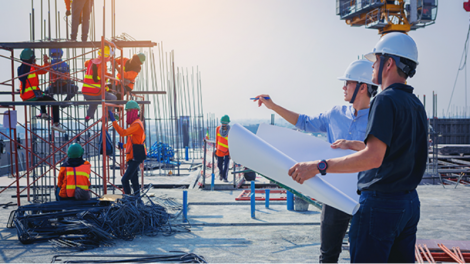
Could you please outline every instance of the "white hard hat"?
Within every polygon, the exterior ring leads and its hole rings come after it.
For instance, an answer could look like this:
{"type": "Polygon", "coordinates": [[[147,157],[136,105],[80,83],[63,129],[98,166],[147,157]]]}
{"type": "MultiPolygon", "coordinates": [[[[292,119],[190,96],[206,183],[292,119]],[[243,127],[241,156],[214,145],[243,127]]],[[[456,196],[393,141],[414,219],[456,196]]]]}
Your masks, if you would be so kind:
{"type": "Polygon", "coordinates": [[[373,63],[368,60],[362,59],[352,62],[346,70],[343,76],[342,77],[338,77],[339,80],[344,81],[356,81],[362,83],[370,84],[373,85],[377,85],[371,81],[373,69],[372,68],[373,63]]]}
{"type": "Polygon", "coordinates": [[[408,59],[418,64],[418,51],[417,46],[415,42],[411,37],[406,34],[397,32],[392,32],[382,37],[376,45],[371,53],[366,54],[365,58],[375,63],[376,59],[375,54],[386,54],[393,55],[404,58],[408,59]]]}

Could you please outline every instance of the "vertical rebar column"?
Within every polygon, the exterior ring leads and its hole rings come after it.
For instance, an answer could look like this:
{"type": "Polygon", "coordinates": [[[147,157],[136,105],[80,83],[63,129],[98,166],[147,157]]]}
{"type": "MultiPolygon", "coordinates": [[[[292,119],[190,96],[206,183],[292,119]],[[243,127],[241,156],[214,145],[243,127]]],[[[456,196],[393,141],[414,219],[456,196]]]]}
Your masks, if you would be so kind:
{"type": "MultiPolygon", "coordinates": [[[[107,176],[106,172],[107,172],[106,164],[107,160],[106,145],[106,126],[107,124],[106,119],[106,115],[105,94],[105,84],[106,72],[105,49],[104,26],[104,16],[103,18],[103,35],[101,39],[101,90],[102,122],[102,127],[101,131],[103,158],[102,156],[103,172],[103,193],[107,195],[107,176]]],[[[103,5],[103,17],[105,14],[105,9],[103,5]]],[[[98,154],[99,156],[99,151],[98,154]]]]}
{"type": "Polygon", "coordinates": [[[179,164],[180,160],[179,149],[179,131],[178,124],[177,105],[176,85],[175,69],[174,60],[174,51],[173,49],[171,53],[171,57],[173,80],[173,89],[174,99],[173,97],[174,103],[175,125],[176,133],[176,146],[175,151],[177,159],[177,168],[178,172],[177,174],[179,177],[180,173],[180,168],[179,164]]]}

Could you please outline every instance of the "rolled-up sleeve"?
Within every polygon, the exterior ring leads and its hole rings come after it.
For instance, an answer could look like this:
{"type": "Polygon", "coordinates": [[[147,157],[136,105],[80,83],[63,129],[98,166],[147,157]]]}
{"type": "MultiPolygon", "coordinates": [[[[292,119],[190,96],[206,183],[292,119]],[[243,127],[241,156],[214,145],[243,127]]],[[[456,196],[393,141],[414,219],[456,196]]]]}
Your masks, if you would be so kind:
{"type": "Polygon", "coordinates": [[[296,128],[308,132],[327,132],[327,129],[329,121],[329,112],[321,113],[322,114],[313,117],[302,114],[299,117],[296,124],[296,128]]]}

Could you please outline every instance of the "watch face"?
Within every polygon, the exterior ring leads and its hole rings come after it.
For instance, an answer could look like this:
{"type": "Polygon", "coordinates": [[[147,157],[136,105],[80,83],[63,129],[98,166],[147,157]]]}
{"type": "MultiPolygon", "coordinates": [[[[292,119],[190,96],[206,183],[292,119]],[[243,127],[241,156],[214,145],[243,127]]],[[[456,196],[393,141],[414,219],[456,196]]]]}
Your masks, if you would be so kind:
{"type": "Polygon", "coordinates": [[[325,170],[326,168],[326,163],[324,162],[320,162],[318,165],[318,169],[321,170],[325,170]]]}

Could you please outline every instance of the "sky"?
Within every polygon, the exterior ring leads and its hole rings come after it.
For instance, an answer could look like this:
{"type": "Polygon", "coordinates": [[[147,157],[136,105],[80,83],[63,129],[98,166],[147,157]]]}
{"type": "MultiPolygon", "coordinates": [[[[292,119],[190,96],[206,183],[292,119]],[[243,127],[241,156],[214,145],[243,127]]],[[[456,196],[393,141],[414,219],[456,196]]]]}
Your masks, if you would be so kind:
{"type": "MultiPolygon", "coordinates": [[[[233,119],[270,119],[271,111],[252,102],[248,99],[263,93],[269,94],[276,103],[295,112],[313,115],[326,111],[337,105],[347,104],[343,99],[342,82],[337,80],[352,61],[371,51],[380,37],[377,30],[349,26],[336,15],[336,1],[314,0],[144,0],[118,1],[116,9],[116,31],[118,35],[124,32],[139,40],[150,40],[162,44],[165,51],[174,50],[176,66],[190,68],[197,65],[201,73],[204,112],[221,116],[227,114],[233,119]]],[[[439,1],[436,24],[408,33],[418,44],[419,62],[416,75],[408,81],[420,98],[427,95],[426,110],[431,115],[433,90],[438,96],[438,116],[446,115],[469,27],[469,15],[463,8],[463,0],[439,1]]],[[[22,41],[29,40],[29,15],[31,8],[31,0],[0,0],[0,24],[0,42],[22,41]]],[[[465,82],[465,71],[461,71],[450,106],[452,111],[464,111],[466,103],[465,82]]],[[[0,57],[0,80],[7,80],[11,74],[8,61],[0,57]]],[[[65,3],[61,0],[57,0],[58,10],[65,14],[65,3]]],[[[96,10],[102,10],[103,0],[95,0],[96,10]]],[[[109,8],[111,1],[107,0],[107,24],[109,25],[109,8]]],[[[35,9],[39,10],[41,0],[34,0],[35,9]]],[[[97,12],[97,21],[102,21],[101,12],[97,12]]],[[[55,0],[50,0],[54,11],[55,0]]],[[[43,0],[46,9],[48,0],[43,0]]],[[[101,32],[99,24],[96,31],[101,32]]]]}

